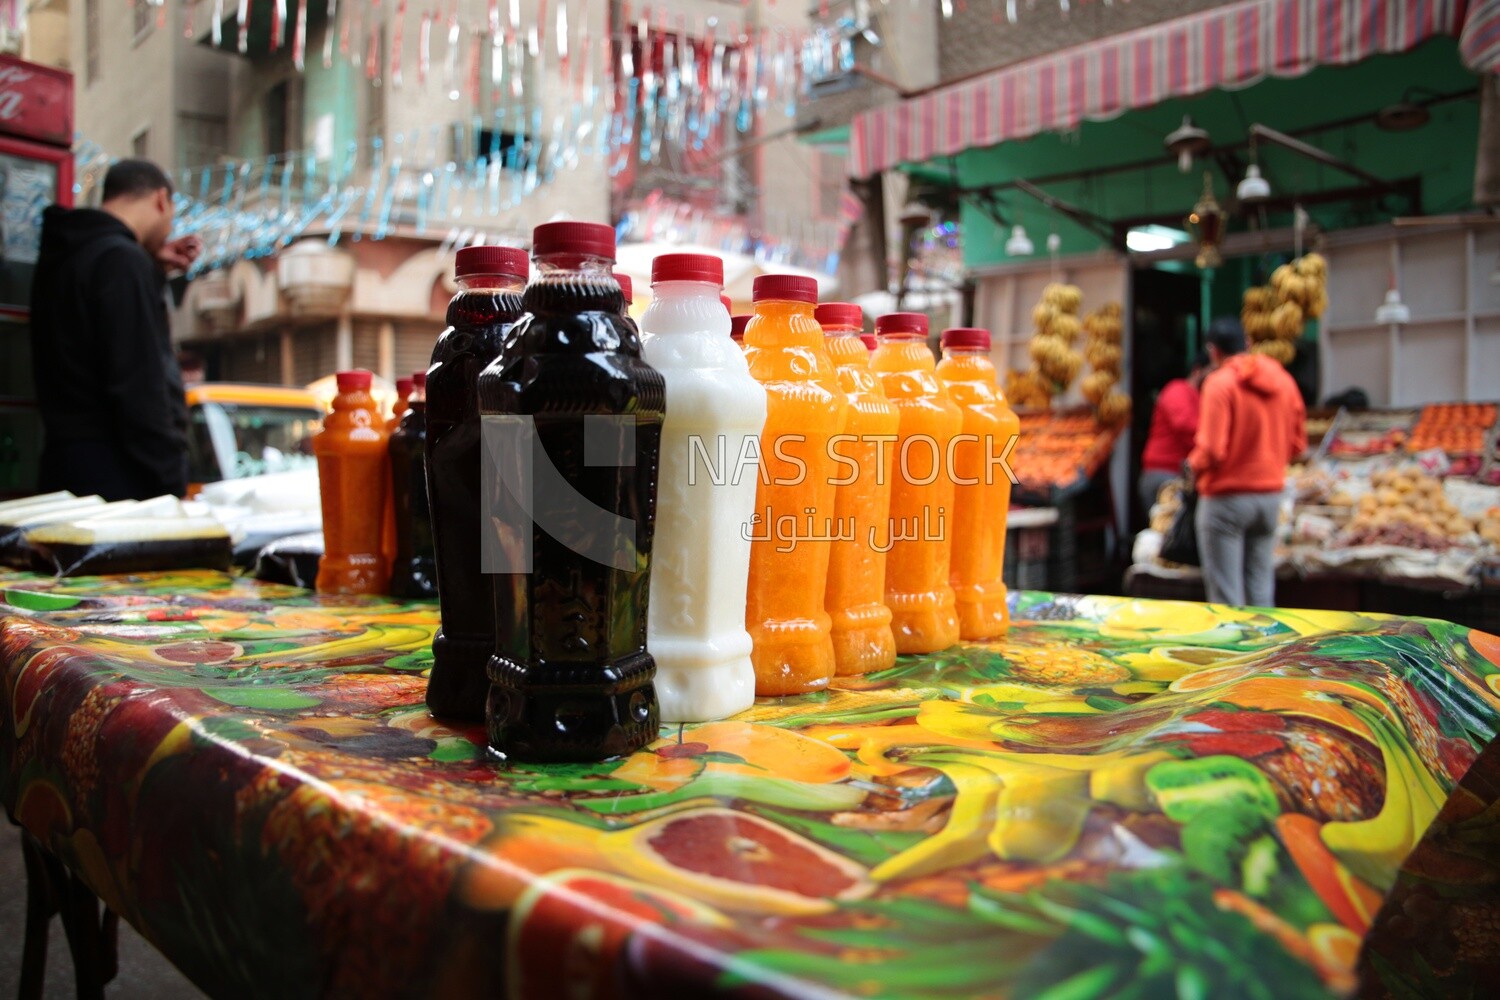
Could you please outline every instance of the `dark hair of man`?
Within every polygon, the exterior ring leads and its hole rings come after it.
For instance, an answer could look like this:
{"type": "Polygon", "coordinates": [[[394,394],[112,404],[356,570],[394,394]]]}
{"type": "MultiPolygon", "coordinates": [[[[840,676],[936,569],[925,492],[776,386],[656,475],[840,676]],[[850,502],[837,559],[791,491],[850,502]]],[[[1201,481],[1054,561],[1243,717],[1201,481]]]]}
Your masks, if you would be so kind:
{"type": "Polygon", "coordinates": [[[1192,370],[1208,369],[1211,365],[1211,360],[1205,350],[1200,350],[1196,354],[1192,363],[1192,370]]]}
{"type": "Polygon", "coordinates": [[[1245,335],[1240,320],[1234,317],[1225,316],[1213,319],[1206,336],[1207,343],[1215,347],[1224,355],[1232,355],[1244,352],[1246,345],[1245,335]]]}
{"type": "Polygon", "coordinates": [[[153,194],[164,187],[170,195],[173,190],[172,183],[160,167],[150,161],[138,159],[124,159],[112,164],[105,176],[102,191],[102,202],[109,202],[122,197],[137,198],[153,194]]]}

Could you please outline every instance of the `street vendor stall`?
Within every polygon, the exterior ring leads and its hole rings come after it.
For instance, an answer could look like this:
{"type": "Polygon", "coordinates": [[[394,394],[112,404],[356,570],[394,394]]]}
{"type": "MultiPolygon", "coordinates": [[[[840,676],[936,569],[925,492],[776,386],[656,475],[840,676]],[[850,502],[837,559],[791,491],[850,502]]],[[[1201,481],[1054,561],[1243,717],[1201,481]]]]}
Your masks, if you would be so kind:
{"type": "MultiPolygon", "coordinates": [[[[1488,748],[1500,724],[1500,639],[1439,621],[1015,592],[1009,638],[899,660],[895,668],[803,697],[764,701],[730,721],[666,729],[646,751],[597,764],[498,766],[485,758],[480,728],[437,724],[422,703],[436,609],[377,598],[336,598],[204,572],[69,580],[0,576],[0,796],[42,871],[102,900],[212,995],[665,996],[1209,996],[1320,997],[1437,988],[1451,995],[1476,990],[1498,947],[1491,934],[1500,869],[1485,805],[1496,796],[1488,748]],[[1415,848],[1424,885],[1400,872],[1415,848]]],[[[69,909],[77,939],[108,960],[93,905],[69,909]]]]}
{"type": "MultiPolygon", "coordinates": [[[[1301,602],[1353,610],[1410,612],[1417,608],[1484,628],[1500,628],[1500,477],[1494,473],[1497,406],[1492,403],[1441,403],[1417,408],[1340,410],[1314,445],[1310,462],[1291,468],[1278,553],[1278,603],[1301,602]]],[[[1168,487],[1154,511],[1151,527],[1138,538],[1126,588],[1134,595],[1196,599],[1201,593],[1197,569],[1166,564],[1158,554],[1160,539],[1176,510],[1176,487],[1168,487]]],[[[1309,417],[1310,426],[1327,418],[1309,417]]]]}

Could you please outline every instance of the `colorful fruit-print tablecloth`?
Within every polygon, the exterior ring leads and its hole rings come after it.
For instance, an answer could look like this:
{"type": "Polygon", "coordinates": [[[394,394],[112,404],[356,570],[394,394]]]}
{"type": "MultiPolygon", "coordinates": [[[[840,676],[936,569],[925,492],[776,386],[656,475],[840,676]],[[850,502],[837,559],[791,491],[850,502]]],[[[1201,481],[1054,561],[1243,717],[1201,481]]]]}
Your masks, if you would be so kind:
{"type": "Polygon", "coordinates": [[[0,802],[201,987],[217,996],[392,995],[864,997],[1321,997],[1484,982],[1499,925],[1500,808],[1461,780],[1500,726],[1500,639],[1439,621],[1026,593],[1013,596],[1014,629],[1005,641],[964,645],[802,698],[763,701],[733,721],[666,729],[648,751],[599,765],[499,766],[485,759],[481,728],[438,723],[422,705],[435,607],[316,595],[207,573],[58,581],[0,575],[0,802]]]}

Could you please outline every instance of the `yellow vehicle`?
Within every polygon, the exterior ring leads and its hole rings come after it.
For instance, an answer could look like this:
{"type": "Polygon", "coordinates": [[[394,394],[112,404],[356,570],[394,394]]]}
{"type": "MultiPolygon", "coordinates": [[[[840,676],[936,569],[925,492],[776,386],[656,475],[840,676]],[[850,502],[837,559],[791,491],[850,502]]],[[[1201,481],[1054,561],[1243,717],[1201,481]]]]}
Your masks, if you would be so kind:
{"type": "Polygon", "coordinates": [[[205,483],[315,467],[310,439],[319,431],[325,411],[313,393],[303,389],[266,385],[209,382],[190,386],[185,393],[188,406],[189,496],[196,495],[205,483]]]}

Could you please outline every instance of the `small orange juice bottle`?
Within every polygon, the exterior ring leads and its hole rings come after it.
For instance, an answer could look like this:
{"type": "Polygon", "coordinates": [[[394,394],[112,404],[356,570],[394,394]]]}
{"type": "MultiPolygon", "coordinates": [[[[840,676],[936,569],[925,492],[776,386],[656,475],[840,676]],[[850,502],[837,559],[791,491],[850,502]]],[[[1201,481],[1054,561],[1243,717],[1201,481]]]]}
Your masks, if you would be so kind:
{"type": "Polygon", "coordinates": [[[955,483],[950,578],[956,597],[961,639],[970,640],[993,638],[1005,634],[1010,624],[1003,573],[1007,516],[1012,485],[1000,460],[1019,431],[1019,422],[996,383],[996,370],[989,357],[990,333],[983,329],[955,328],[944,331],[941,340],[943,355],[935,370],[963,415],[962,438],[955,443],[952,474],[955,483]]]}
{"type": "Polygon", "coordinates": [[[814,313],[824,331],[828,352],[836,367],[838,382],[849,402],[849,418],[843,438],[834,444],[836,459],[835,523],[841,536],[833,542],[824,603],[830,616],[837,676],[857,675],[892,667],[896,656],[890,611],[884,600],[885,553],[876,546],[884,544],[890,499],[890,469],[898,425],[897,411],[886,399],[880,381],[869,368],[869,349],[860,334],[864,316],[858,304],[824,303],[814,313]]]}
{"type": "Polygon", "coordinates": [[[370,392],[373,374],[366,370],[337,372],[338,393],[321,432],[313,439],[313,450],[317,460],[325,547],[315,582],[319,593],[350,594],[377,594],[385,592],[390,568],[382,551],[383,514],[389,483],[387,460],[388,431],[370,392]]]}
{"type": "Polygon", "coordinates": [[[877,318],[875,326],[879,344],[870,361],[899,417],[898,439],[895,450],[889,523],[878,543],[889,546],[885,577],[886,604],[891,608],[897,652],[905,654],[934,652],[952,645],[960,639],[954,592],[949,582],[952,539],[954,486],[947,463],[950,442],[961,431],[963,416],[935,374],[935,361],[926,341],[928,325],[925,315],[914,313],[894,313],[877,318]]]}
{"type": "Polygon", "coordinates": [[[836,467],[829,451],[829,438],[844,432],[849,410],[814,314],[818,286],[813,279],[786,275],[757,276],[753,288],[754,312],[744,334],[750,372],[767,390],[767,417],[760,443],[761,459],[754,523],[746,528],[752,537],[746,620],[752,643],[757,696],[789,695],[825,688],[835,673],[835,658],[824,598],[832,542],[836,467]]]}

